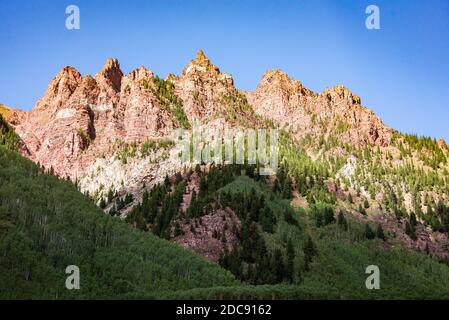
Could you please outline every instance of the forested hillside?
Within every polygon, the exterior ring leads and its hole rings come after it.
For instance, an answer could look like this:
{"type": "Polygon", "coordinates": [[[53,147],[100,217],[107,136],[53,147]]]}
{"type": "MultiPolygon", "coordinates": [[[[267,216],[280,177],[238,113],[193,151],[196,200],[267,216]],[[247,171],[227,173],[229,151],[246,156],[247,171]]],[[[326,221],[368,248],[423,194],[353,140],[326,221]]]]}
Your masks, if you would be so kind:
{"type": "MultiPolygon", "coordinates": [[[[51,82],[44,96],[31,112],[0,108],[0,298],[42,298],[59,299],[82,298],[268,298],[272,299],[449,298],[449,148],[444,141],[400,133],[385,125],[373,112],[362,105],[359,97],[341,85],[316,94],[279,70],[266,71],[255,92],[245,92],[237,90],[231,76],[222,72],[200,51],[179,76],[171,75],[162,80],[143,66],[124,76],[117,59],[109,59],[98,74],[84,77],[73,67],[65,67],[51,82]],[[197,125],[203,130],[250,129],[277,129],[279,134],[279,156],[275,175],[261,176],[257,165],[223,165],[203,160],[196,164],[179,162],[179,146],[173,138],[174,130],[184,127],[193,134],[197,125]],[[81,273],[81,290],[65,289],[66,268],[69,264],[78,266],[81,273]],[[366,268],[372,265],[380,268],[380,290],[368,290],[366,268]]],[[[248,135],[243,153],[249,156],[248,135]]],[[[270,135],[270,155],[275,144],[270,135]]]]}
{"type": "Polygon", "coordinates": [[[231,274],[210,262],[169,242],[136,230],[124,222],[107,216],[87,198],[76,190],[72,183],[43,173],[34,163],[0,145],[0,298],[48,298],[52,299],[73,298],[157,298],[162,296],[164,292],[174,290],[200,288],[204,286],[222,286],[239,284],[231,274]],[[65,287],[65,268],[69,265],[78,265],[81,273],[81,290],[68,291],[65,287]]]}
{"type": "MultiPolygon", "coordinates": [[[[253,166],[236,166],[213,167],[206,172],[199,169],[187,172],[156,187],[144,197],[144,201],[128,215],[127,220],[138,228],[174,241],[188,237],[192,243],[210,235],[203,230],[213,230],[212,237],[202,244],[206,246],[215,240],[223,244],[219,249],[221,253],[218,263],[224,268],[230,271],[246,285],[237,287],[198,289],[174,293],[170,297],[184,298],[217,297],[241,298],[245,297],[305,298],[391,298],[433,298],[438,299],[449,297],[449,266],[429,254],[415,252],[403,246],[391,247],[388,242],[395,237],[373,221],[364,222],[336,205],[337,199],[319,183],[303,187],[303,191],[311,204],[308,209],[291,206],[292,182],[285,170],[280,170],[276,182],[259,175],[253,166]],[[365,288],[366,268],[370,265],[378,265],[381,271],[381,290],[370,291],[365,288]],[[199,179],[199,191],[194,191],[189,207],[182,211],[182,194],[194,178],[199,179]],[[212,218],[217,215],[226,222],[224,227],[219,229],[212,218]],[[222,214],[230,210],[237,215],[239,223],[222,214]]],[[[199,252],[205,249],[192,246],[199,252]]]]}

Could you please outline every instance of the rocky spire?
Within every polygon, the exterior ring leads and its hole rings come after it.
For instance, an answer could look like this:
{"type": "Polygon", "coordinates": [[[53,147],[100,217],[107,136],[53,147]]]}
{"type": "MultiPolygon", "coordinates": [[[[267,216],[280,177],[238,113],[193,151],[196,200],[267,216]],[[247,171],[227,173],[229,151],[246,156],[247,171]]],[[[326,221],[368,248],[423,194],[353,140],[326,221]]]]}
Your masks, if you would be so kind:
{"type": "Polygon", "coordinates": [[[37,102],[36,109],[45,108],[48,104],[62,102],[67,101],[82,81],[82,75],[74,68],[70,66],[64,66],[61,70],[51,81],[42,99],[37,102]]]}
{"type": "Polygon", "coordinates": [[[113,91],[119,92],[121,87],[121,82],[123,75],[123,73],[120,68],[120,65],[117,59],[113,58],[109,58],[103,67],[100,72],[95,75],[95,78],[99,83],[106,82],[115,90],[113,91]]]}
{"type": "Polygon", "coordinates": [[[195,60],[191,60],[187,67],[185,68],[184,69],[182,75],[184,76],[192,72],[192,71],[197,72],[204,72],[211,73],[216,75],[220,74],[220,71],[218,67],[211,63],[210,59],[205,56],[204,52],[200,49],[197,54],[195,60]]]}
{"type": "Polygon", "coordinates": [[[203,63],[210,64],[210,60],[207,58],[202,50],[203,49],[200,49],[197,54],[196,57],[196,61],[199,63],[203,63]]]}
{"type": "Polygon", "coordinates": [[[145,79],[149,78],[154,77],[154,73],[150,70],[146,69],[144,66],[140,66],[140,67],[130,72],[126,77],[131,80],[138,80],[145,79]]]}
{"type": "Polygon", "coordinates": [[[345,100],[349,101],[350,102],[355,105],[361,105],[361,101],[360,97],[355,94],[343,85],[339,85],[335,86],[330,89],[326,89],[322,94],[327,97],[329,101],[333,101],[334,103],[338,103],[338,101],[345,100]]]}
{"type": "Polygon", "coordinates": [[[271,91],[274,88],[293,94],[299,93],[300,94],[310,96],[314,94],[312,91],[303,86],[301,82],[297,80],[293,79],[287,74],[281,70],[277,69],[269,70],[264,73],[258,87],[261,91],[265,87],[270,88],[271,91]]]}
{"type": "Polygon", "coordinates": [[[437,143],[438,143],[438,146],[442,149],[449,149],[448,145],[447,144],[443,138],[440,138],[437,143]]]}

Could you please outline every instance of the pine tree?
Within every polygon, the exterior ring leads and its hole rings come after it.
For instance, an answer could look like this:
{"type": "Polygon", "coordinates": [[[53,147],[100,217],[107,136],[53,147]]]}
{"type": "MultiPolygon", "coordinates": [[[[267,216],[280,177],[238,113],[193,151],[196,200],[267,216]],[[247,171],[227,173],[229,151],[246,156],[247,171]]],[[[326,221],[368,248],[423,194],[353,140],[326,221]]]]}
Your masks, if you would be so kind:
{"type": "Polygon", "coordinates": [[[363,215],[367,216],[365,215],[367,215],[366,211],[362,206],[360,203],[358,211],[363,215]]]}
{"type": "Polygon", "coordinates": [[[344,216],[343,212],[341,211],[340,210],[337,220],[338,218],[338,224],[343,230],[347,231],[348,229],[348,225],[345,217],[344,216]]]}
{"type": "Polygon", "coordinates": [[[364,208],[367,209],[370,207],[368,200],[365,198],[364,203],[364,208]]]}
{"type": "Polygon", "coordinates": [[[292,241],[290,238],[287,243],[286,252],[287,259],[286,264],[286,278],[291,282],[293,282],[294,268],[295,251],[293,245],[292,241]]]}
{"type": "Polygon", "coordinates": [[[105,199],[102,197],[100,201],[99,206],[101,209],[105,209],[107,205],[105,199]]]}
{"type": "Polygon", "coordinates": [[[353,204],[353,199],[351,193],[349,193],[348,198],[347,198],[349,203],[352,204],[353,204]]]}
{"type": "Polygon", "coordinates": [[[315,245],[310,235],[308,235],[308,236],[303,249],[305,257],[305,261],[309,263],[311,262],[314,256],[318,253],[315,245]]]}
{"type": "Polygon", "coordinates": [[[370,240],[374,239],[376,235],[375,234],[373,230],[371,228],[367,222],[365,225],[365,238],[370,240]]]}
{"type": "Polygon", "coordinates": [[[406,225],[405,230],[406,234],[413,240],[417,240],[417,237],[415,227],[408,221],[406,221],[406,225]]]}
{"type": "Polygon", "coordinates": [[[292,197],[292,192],[291,179],[288,175],[284,180],[284,183],[282,189],[282,198],[287,199],[291,199],[292,197]]]}
{"type": "Polygon", "coordinates": [[[380,223],[377,226],[376,233],[376,237],[383,240],[386,240],[386,238],[382,227],[380,223]]]}
{"type": "Polygon", "coordinates": [[[410,223],[412,227],[416,227],[417,223],[417,221],[415,213],[411,213],[410,218],[410,223]]]}

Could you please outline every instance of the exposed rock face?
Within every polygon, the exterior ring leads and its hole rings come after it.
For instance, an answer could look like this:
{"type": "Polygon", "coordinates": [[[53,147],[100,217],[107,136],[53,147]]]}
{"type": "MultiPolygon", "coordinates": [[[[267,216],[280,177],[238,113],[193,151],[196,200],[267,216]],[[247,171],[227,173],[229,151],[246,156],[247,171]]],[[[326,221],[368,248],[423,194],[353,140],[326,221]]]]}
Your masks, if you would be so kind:
{"type": "MultiPolygon", "coordinates": [[[[111,189],[119,197],[131,192],[135,200],[120,212],[123,218],[141,199],[144,189],[149,189],[169,176],[188,168],[178,161],[180,149],[165,141],[181,123],[179,113],[186,116],[190,125],[198,118],[203,129],[213,128],[221,131],[228,127],[244,125],[253,128],[264,126],[264,119],[270,119],[280,127],[290,129],[295,137],[299,139],[309,136],[317,141],[322,137],[333,138],[351,145],[374,145],[391,148],[392,131],[370,110],[361,105],[361,99],[343,86],[337,86],[317,94],[279,70],[266,71],[255,91],[242,93],[235,88],[231,76],[220,71],[200,50],[195,59],[190,61],[179,76],[171,75],[164,81],[157,79],[151,70],[141,67],[124,76],[117,59],[108,59],[98,74],[82,76],[74,67],[64,67],[50,83],[44,95],[29,113],[0,106],[0,113],[16,130],[23,142],[23,154],[59,175],[76,180],[81,191],[88,192],[96,199],[105,198],[111,189]],[[149,152],[141,152],[140,145],[147,140],[156,140],[166,142],[149,152]],[[125,161],[120,152],[133,154],[125,161]],[[161,92],[160,83],[168,86],[162,88],[171,92],[161,92]]],[[[240,227],[240,220],[230,208],[215,208],[209,214],[201,218],[201,222],[193,219],[189,225],[181,216],[182,234],[175,237],[175,242],[190,248],[216,262],[225,247],[229,252],[239,240],[229,226],[240,227]]],[[[418,229],[418,241],[413,243],[405,236],[399,240],[418,250],[428,250],[448,260],[449,239],[427,231],[420,225],[418,229]]],[[[358,160],[350,156],[336,176],[350,181],[355,174],[358,160]]],[[[198,191],[199,181],[198,175],[195,181],[189,181],[180,210],[185,212],[190,203],[193,190],[198,191]]],[[[330,180],[326,182],[326,187],[340,199],[345,200],[349,194],[330,180]]],[[[375,222],[385,224],[388,232],[402,234],[403,226],[373,218],[375,222]]],[[[307,208],[307,200],[294,189],[295,203],[307,208]]],[[[354,191],[352,197],[358,201],[371,196],[361,187],[362,196],[356,198],[354,191]]],[[[344,155],[343,147],[339,146],[330,151],[336,155],[344,155]]],[[[448,153],[449,148],[443,139],[437,144],[448,153]]],[[[375,201],[381,201],[384,194],[380,190],[375,196],[375,201]]],[[[318,159],[316,155],[310,154],[311,161],[318,159]]],[[[356,212],[359,219],[366,219],[363,215],[356,212]]],[[[113,207],[111,202],[105,211],[113,207]]]]}
{"type": "Polygon", "coordinates": [[[234,212],[228,208],[224,209],[218,209],[213,212],[198,219],[191,221],[190,224],[182,224],[182,230],[183,234],[175,238],[175,242],[186,248],[192,249],[192,250],[213,261],[217,262],[221,254],[225,248],[230,253],[239,241],[238,236],[233,232],[230,226],[234,226],[238,231],[240,228],[241,222],[234,212]]]}
{"type": "Polygon", "coordinates": [[[200,119],[207,121],[211,119],[227,107],[222,101],[223,97],[232,93],[235,89],[233,85],[233,80],[230,75],[220,72],[219,68],[212,64],[209,59],[205,57],[204,53],[200,50],[197,55],[195,60],[191,60],[187,67],[184,68],[180,77],[173,77],[172,79],[175,84],[176,93],[182,98],[185,112],[189,120],[200,119]]]}
{"type": "Polygon", "coordinates": [[[100,72],[93,77],[87,75],[83,78],[79,72],[72,67],[64,67],[61,71],[51,82],[43,98],[39,100],[34,109],[21,119],[15,123],[17,132],[22,138],[30,151],[30,158],[48,168],[52,167],[56,173],[62,176],[69,176],[74,179],[83,175],[91,163],[100,155],[109,150],[110,144],[117,140],[127,142],[142,141],[146,139],[167,136],[173,129],[174,123],[167,111],[163,110],[154,94],[149,90],[142,87],[141,82],[144,78],[149,82],[153,76],[152,72],[142,67],[124,76],[116,59],[109,59],[100,72]]]}
{"type": "Polygon", "coordinates": [[[0,104],[0,114],[9,124],[13,125],[13,126],[18,124],[26,114],[25,112],[20,110],[11,108],[3,104],[0,104]]]}
{"type": "Polygon", "coordinates": [[[437,140],[439,141],[437,142],[439,147],[444,150],[448,150],[449,148],[447,144],[444,139],[440,138],[442,139],[437,140]]]}
{"type": "Polygon", "coordinates": [[[291,128],[299,139],[310,133],[315,136],[321,135],[338,137],[346,143],[363,145],[368,144],[374,144],[387,147],[391,140],[392,130],[388,127],[370,110],[361,106],[360,98],[341,85],[326,90],[320,94],[316,94],[306,88],[299,82],[290,78],[280,70],[273,70],[265,73],[256,90],[247,94],[248,100],[258,114],[272,119],[279,124],[291,128]]]}
{"type": "Polygon", "coordinates": [[[151,90],[147,90],[142,87],[142,80],[148,81],[155,76],[153,73],[143,67],[138,68],[122,79],[122,90],[120,94],[120,100],[119,107],[120,111],[123,115],[123,121],[122,123],[125,134],[125,141],[133,141],[135,140],[142,141],[148,138],[155,138],[168,136],[176,126],[175,121],[169,113],[161,107],[160,103],[157,98],[151,90]]]}
{"type": "MultiPolygon", "coordinates": [[[[23,140],[28,157],[60,175],[83,181],[84,190],[93,191],[96,183],[86,176],[100,159],[110,159],[102,164],[113,163],[114,147],[119,144],[139,144],[148,139],[168,138],[179,123],[155,90],[154,74],[143,66],[124,76],[117,59],[108,59],[102,69],[94,76],[82,76],[74,67],[64,67],[50,83],[45,93],[31,112],[11,112],[8,119],[23,140]]],[[[232,77],[220,71],[200,50],[195,59],[190,61],[179,76],[170,75],[166,80],[173,84],[173,92],[182,102],[182,107],[189,121],[199,119],[203,125],[222,129],[233,124],[223,114],[238,105],[245,104],[261,116],[292,128],[299,139],[307,134],[335,136],[348,143],[388,145],[391,137],[391,129],[386,126],[369,110],[360,105],[360,98],[341,86],[335,87],[317,95],[279,70],[266,72],[255,92],[246,93],[250,106],[245,102],[246,97],[234,87],[232,77]]],[[[124,185],[129,186],[128,182],[136,183],[140,175],[131,170],[133,176],[124,173],[124,185]]],[[[254,119],[243,113],[247,125],[258,126],[254,119]]],[[[103,180],[96,185],[117,185],[116,178],[108,182],[103,180]]]]}

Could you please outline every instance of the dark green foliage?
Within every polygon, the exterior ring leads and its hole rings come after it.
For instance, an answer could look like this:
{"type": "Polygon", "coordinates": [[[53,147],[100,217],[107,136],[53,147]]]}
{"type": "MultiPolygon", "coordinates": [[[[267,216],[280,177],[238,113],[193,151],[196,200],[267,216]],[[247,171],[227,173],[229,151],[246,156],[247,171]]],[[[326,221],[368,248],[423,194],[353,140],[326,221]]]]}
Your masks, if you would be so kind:
{"type": "Polygon", "coordinates": [[[1,285],[0,297],[4,299],[18,298],[27,299],[48,298],[52,299],[71,298],[131,298],[135,297],[160,298],[163,292],[212,286],[238,285],[231,275],[213,264],[194,254],[166,241],[138,231],[123,222],[104,213],[82,194],[78,192],[72,183],[44,174],[36,165],[4,147],[0,146],[0,281],[1,285]],[[81,290],[65,290],[65,268],[69,265],[78,265],[81,273],[81,290]]]}
{"type": "Polygon", "coordinates": [[[382,240],[386,240],[386,236],[385,235],[381,224],[378,224],[376,230],[376,237],[382,240]]]}
{"type": "Polygon", "coordinates": [[[366,216],[367,214],[367,213],[364,207],[363,208],[361,204],[360,203],[358,210],[360,213],[366,216]]]}
{"type": "Polygon", "coordinates": [[[316,226],[319,227],[325,226],[327,225],[335,222],[334,210],[333,206],[326,204],[322,203],[318,203],[311,206],[311,213],[314,218],[315,218],[316,226]]]}
{"type": "Polygon", "coordinates": [[[318,253],[316,246],[312,239],[309,234],[309,236],[307,236],[307,239],[303,248],[304,256],[304,268],[307,272],[310,268],[310,264],[313,260],[313,257],[317,255],[318,253]]]}
{"type": "MultiPolygon", "coordinates": [[[[126,217],[126,221],[138,228],[145,231],[149,229],[156,235],[160,236],[167,239],[170,239],[172,235],[171,224],[174,218],[178,213],[180,205],[183,199],[183,194],[187,183],[180,178],[175,179],[174,186],[170,185],[170,180],[166,179],[164,183],[156,185],[151,191],[151,193],[145,191],[142,198],[142,202],[135,207],[126,217]],[[170,193],[172,186],[174,190],[174,192],[170,193]]],[[[181,233],[179,228],[173,232],[178,235],[181,233]]],[[[124,198],[132,201],[132,198],[128,196],[124,198]]]]}
{"type": "Polygon", "coordinates": [[[417,240],[417,238],[415,226],[414,226],[408,221],[406,221],[405,232],[412,240],[417,240]]]}
{"type": "Polygon", "coordinates": [[[375,238],[376,236],[376,235],[368,223],[366,223],[365,226],[365,234],[364,234],[366,239],[371,240],[375,238]]]}
{"type": "Polygon", "coordinates": [[[338,215],[337,221],[339,226],[344,230],[347,231],[348,229],[348,224],[346,219],[342,211],[340,211],[338,215]]]}
{"type": "Polygon", "coordinates": [[[320,203],[335,204],[336,202],[336,198],[335,194],[331,193],[323,186],[318,185],[314,185],[307,195],[307,201],[311,204],[320,203]]]}
{"type": "Polygon", "coordinates": [[[347,201],[351,204],[355,203],[353,202],[353,198],[351,193],[349,193],[348,196],[347,201]]]}
{"type": "Polygon", "coordinates": [[[433,210],[432,210],[431,206],[428,213],[422,217],[431,227],[434,231],[445,232],[449,232],[449,205],[445,204],[440,200],[433,210]]]}
{"type": "Polygon", "coordinates": [[[281,166],[277,174],[277,178],[275,181],[275,183],[273,191],[275,192],[279,192],[283,199],[291,199],[292,197],[292,181],[290,176],[287,172],[287,168],[284,167],[286,166],[281,166]]]}
{"type": "MultiPolygon", "coordinates": [[[[299,227],[283,222],[281,201],[277,197],[264,196],[265,207],[270,207],[277,218],[277,225],[273,234],[263,233],[260,222],[249,221],[245,227],[257,235],[247,244],[231,253],[223,252],[221,263],[238,277],[250,283],[283,283],[275,285],[241,285],[227,272],[192,253],[148,233],[138,231],[119,220],[103,213],[70,183],[44,174],[37,166],[4,148],[0,147],[0,298],[112,298],[209,299],[372,299],[449,299],[449,268],[427,255],[399,249],[389,250],[378,249],[375,242],[365,240],[357,234],[358,228],[363,236],[363,226],[345,217],[350,228],[344,232],[334,223],[325,228],[311,229],[304,235],[304,226],[299,227]],[[389,272],[382,274],[382,290],[368,291],[364,285],[366,277],[364,269],[374,263],[389,272]],[[81,291],[69,291],[64,288],[66,276],[65,267],[70,264],[78,265],[81,270],[81,291]],[[335,242],[336,233],[343,239],[335,242]]],[[[248,178],[241,177],[221,191],[230,194],[230,190],[252,196],[261,201],[261,187],[248,178]],[[245,191],[237,188],[245,183],[245,191]]],[[[142,209],[148,219],[154,213],[152,209],[161,207],[166,190],[163,184],[143,196],[146,209],[142,209]]],[[[174,232],[180,232],[175,223],[174,232]]]]}
{"type": "Polygon", "coordinates": [[[21,141],[19,137],[14,131],[8,123],[4,119],[0,113],[0,145],[3,145],[8,148],[8,149],[17,151],[21,145],[21,141]]]}
{"type": "Polygon", "coordinates": [[[403,134],[395,133],[394,138],[397,145],[403,157],[410,154],[414,151],[418,152],[421,161],[436,170],[441,164],[447,164],[447,158],[438,144],[436,139],[429,137],[423,136],[419,137],[415,134],[403,134]],[[425,149],[427,152],[423,152],[425,149]]]}
{"type": "Polygon", "coordinates": [[[163,108],[172,114],[174,118],[182,128],[189,129],[191,126],[185,113],[183,108],[182,101],[179,97],[175,95],[174,90],[174,86],[171,81],[162,79],[157,76],[152,78],[151,77],[152,85],[147,81],[144,80],[143,83],[144,88],[152,90],[154,94],[158,96],[160,102],[163,108]]]}
{"type": "Polygon", "coordinates": [[[106,204],[107,206],[105,199],[103,198],[101,198],[99,205],[99,207],[103,209],[106,208],[106,204]]]}
{"type": "Polygon", "coordinates": [[[368,200],[365,198],[364,201],[364,208],[367,209],[370,207],[368,200]]]}

